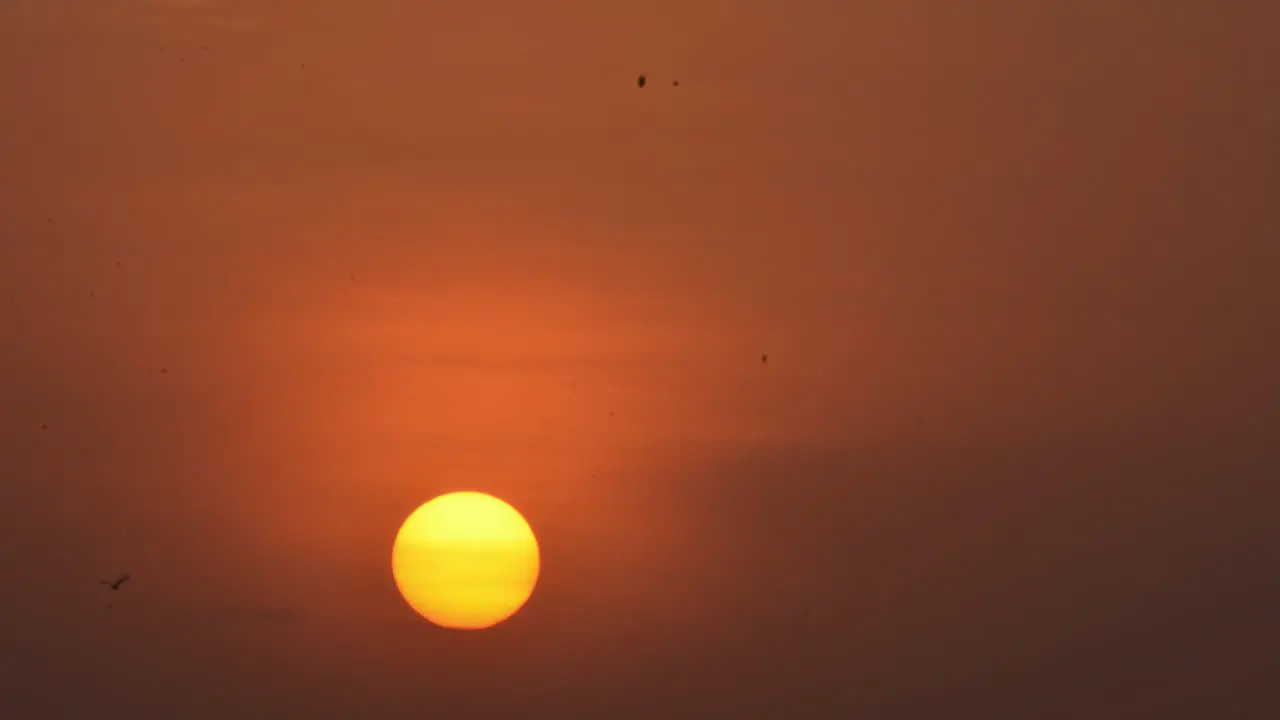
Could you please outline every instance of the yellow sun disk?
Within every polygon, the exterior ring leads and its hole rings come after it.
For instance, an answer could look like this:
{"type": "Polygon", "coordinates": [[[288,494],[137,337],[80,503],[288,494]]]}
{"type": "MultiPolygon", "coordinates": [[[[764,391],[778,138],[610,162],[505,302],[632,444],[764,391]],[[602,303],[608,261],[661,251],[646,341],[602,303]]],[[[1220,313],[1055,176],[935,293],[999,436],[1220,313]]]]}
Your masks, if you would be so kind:
{"type": "Polygon", "coordinates": [[[499,499],[479,493],[455,493],[434,499],[418,509],[404,523],[396,539],[392,554],[393,574],[402,596],[413,609],[437,625],[460,629],[477,629],[492,626],[516,613],[529,599],[539,574],[539,553],[536,540],[527,523],[514,508],[499,499]]]}

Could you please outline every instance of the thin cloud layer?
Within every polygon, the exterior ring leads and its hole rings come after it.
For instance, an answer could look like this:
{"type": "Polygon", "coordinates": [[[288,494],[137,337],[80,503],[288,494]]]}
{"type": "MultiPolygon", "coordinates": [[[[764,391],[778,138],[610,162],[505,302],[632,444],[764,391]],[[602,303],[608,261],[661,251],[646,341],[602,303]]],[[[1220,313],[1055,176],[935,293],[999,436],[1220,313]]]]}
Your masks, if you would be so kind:
{"type": "Polygon", "coordinates": [[[228,30],[250,30],[259,26],[257,20],[236,4],[218,0],[129,0],[120,4],[112,15],[113,20],[120,23],[178,29],[187,28],[208,28],[228,30]]]}
{"type": "Polygon", "coordinates": [[[295,622],[303,618],[303,614],[301,608],[293,607],[246,604],[228,604],[214,608],[217,613],[227,619],[255,622],[278,623],[295,622]]]}

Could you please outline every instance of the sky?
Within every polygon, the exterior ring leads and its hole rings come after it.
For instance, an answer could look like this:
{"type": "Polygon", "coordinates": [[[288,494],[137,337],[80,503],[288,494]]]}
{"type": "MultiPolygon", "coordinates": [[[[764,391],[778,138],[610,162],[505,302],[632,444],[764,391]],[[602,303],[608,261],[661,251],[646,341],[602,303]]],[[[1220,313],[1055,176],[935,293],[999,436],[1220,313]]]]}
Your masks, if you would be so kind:
{"type": "Polygon", "coordinates": [[[1280,382],[1280,107],[1277,3],[1257,0],[879,2],[395,0],[3,0],[0,16],[0,566],[4,576],[0,714],[16,717],[315,718],[1259,718],[1279,712],[1280,382]],[[390,549],[400,523],[420,504],[451,489],[492,492],[523,512],[542,546],[541,580],[526,608],[490,631],[447,632],[413,615],[390,578],[390,549]],[[134,579],[115,594],[98,583],[124,571],[134,579]]]}

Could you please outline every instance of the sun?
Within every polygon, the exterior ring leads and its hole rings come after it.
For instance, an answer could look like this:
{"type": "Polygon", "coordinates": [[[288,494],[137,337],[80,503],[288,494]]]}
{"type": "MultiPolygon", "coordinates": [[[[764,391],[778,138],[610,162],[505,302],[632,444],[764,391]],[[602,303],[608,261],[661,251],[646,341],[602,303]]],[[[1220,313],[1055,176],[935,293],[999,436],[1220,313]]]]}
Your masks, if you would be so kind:
{"type": "Polygon", "coordinates": [[[511,505],[493,496],[477,492],[457,492],[436,497],[413,512],[402,524],[392,548],[392,571],[398,589],[411,608],[430,621],[442,627],[457,629],[481,629],[493,626],[515,614],[530,598],[541,570],[538,544],[529,524],[511,505]]]}

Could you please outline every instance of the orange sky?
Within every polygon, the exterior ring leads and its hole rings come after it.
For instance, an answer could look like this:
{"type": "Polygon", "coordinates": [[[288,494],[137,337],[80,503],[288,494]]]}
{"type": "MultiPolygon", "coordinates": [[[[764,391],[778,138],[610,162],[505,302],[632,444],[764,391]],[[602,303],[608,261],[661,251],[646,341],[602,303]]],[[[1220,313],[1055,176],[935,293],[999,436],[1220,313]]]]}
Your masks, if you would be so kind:
{"type": "Polygon", "coordinates": [[[1280,339],[1280,104],[1275,2],[864,3],[697,0],[690,3],[125,0],[5,0],[0,12],[0,570],[13,580],[0,608],[13,621],[0,647],[19,669],[0,673],[0,715],[70,718],[110,704],[124,717],[770,717],[1219,717],[1277,709],[1273,571],[1277,502],[1280,339]],[[486,634],[447,634],[412,616],[391,584],[388,554],[399,522],[422,501],[454,488],[492,491],[524,512],[544,547],[542,583],[520,615],[486,634]],[[125,570],[135,577],[106,610],[98,579],[125,570]]]}

